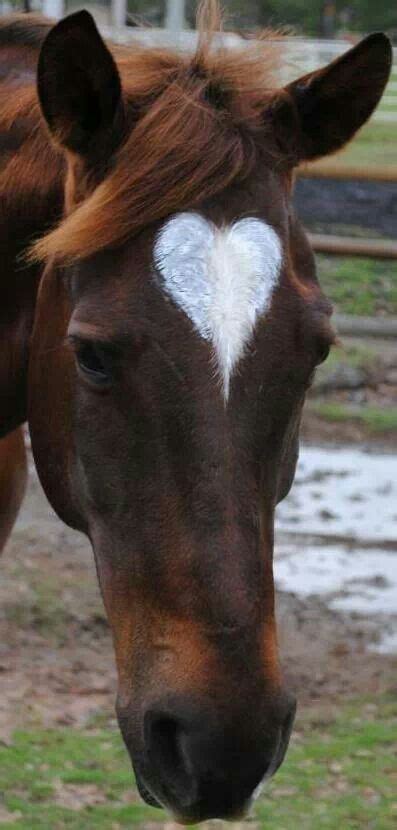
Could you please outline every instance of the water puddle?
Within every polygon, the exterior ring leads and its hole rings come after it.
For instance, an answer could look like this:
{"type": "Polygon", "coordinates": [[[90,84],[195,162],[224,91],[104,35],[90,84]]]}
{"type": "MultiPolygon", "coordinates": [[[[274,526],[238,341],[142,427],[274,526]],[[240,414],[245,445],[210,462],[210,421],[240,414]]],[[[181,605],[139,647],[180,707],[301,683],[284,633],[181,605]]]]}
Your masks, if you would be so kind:
{"type": "Polygon", "coordinates": [[[397,459],[395,455],[378,454],[349,449],[323,449],[302,447],[295,483],[289,497],[278,507],[278,527],[289,532],[347,537],[363,541],[367,544],[373,541],[387,540],[397,542],[397,459]]]}
{"type": "Polygon", "coordinates": [[[394,554],[374,549],[362,551],[346,549],[334,545],[322,547],[306,546],[298,551],[296,547],[284,548],[277,557],[275,568],[275,574],[279,587],[283,590],[290,591],[302,596],[319,595],[327,598],[329,605],[337,610],[352,611],[363,614],[394,614],[397,609],[397,575],[396,558],[394,554]]]}
{"type": "Polygon", "coordinates": [[[370,453],[349,449],[334,449],[302,448],[295,484],[289,496],[277,509],[277,542],[275,562],[275,575],[277,587],[304,597],[319,595],[331,609],[371,619],[378,624],[379,652],[397,653],[397,456],[370,453]]]}

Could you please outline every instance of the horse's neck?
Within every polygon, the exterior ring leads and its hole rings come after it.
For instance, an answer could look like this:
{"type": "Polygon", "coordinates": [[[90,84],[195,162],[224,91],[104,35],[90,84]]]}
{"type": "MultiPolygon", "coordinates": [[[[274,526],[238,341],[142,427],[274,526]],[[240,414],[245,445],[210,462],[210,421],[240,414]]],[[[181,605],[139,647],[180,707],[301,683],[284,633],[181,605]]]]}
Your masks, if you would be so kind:
{"type": "Polygon", "coordinates": [[[50,145],[44,128],[40,124],[36,104],[18,113],[18,95],[28,94],[28,90],[5,80],[0,86],[0,251],[1,261],[0,284],[0,397],[2,401],[0,412],[0,436],[26,419],[26,370],[28,359],[28,344],[33,321],[36,298],[41,269],[37,266],[27,266],[23,259],[25,252],[31,242],[58,220],[62,207],[63,195],[63,162],[50,145]],[[13,94],[16,100],[14,117],[10,116],[10,98],[13,94]]]}

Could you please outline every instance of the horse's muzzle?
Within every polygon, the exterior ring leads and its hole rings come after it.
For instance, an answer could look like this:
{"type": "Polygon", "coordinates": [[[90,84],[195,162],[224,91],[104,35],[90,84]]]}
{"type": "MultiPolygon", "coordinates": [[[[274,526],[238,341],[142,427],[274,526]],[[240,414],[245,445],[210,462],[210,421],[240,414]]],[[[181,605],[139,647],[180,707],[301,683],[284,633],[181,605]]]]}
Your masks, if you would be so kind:
{"type": "MultiPolygon", "coordinates": [[[[283,760],[288,744],[295,713],[295,701],[284,697],[282,704],[266,723],[258,715],[257,730],[252,728],[254,720],[250,715],[248,729],[244,718],[218,724],[205,709],[190,711],[187,705],[158,704],[149,708],[144,715],[144,748],[138,760],[130,747],[140,792],[147,804],[167,807],[181,823],[191,823],[215,818],[232,820],[239,818],[247,812],[258,785],[276,771],[283,760]]],[[[123,717],[120,721],[123,733],[123,717]]]]}

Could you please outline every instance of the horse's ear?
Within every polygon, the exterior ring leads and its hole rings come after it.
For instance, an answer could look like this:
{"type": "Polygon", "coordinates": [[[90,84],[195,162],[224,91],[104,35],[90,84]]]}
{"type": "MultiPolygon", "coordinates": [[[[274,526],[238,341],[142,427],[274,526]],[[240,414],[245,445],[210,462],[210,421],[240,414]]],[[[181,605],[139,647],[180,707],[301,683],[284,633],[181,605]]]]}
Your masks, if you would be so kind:
{"type": "Polygon", "coordinates": [[[392,63],[392,50],[390,42],[384,34],[377,33],[369,36],[323,69],[310,73],[287,86],[283,93],[275,102],[276,127],[280,142],[295,163],[316,158],[336,151],[348,142],[371,115],[379,102],[390,75],[392,63]]]}
{"type": "Polygon", "coordinates": [[[105,145],[111,151],[117,141],[116,133],[120,129],[122,108],[120,79],[115,62],[99,33],[92,17],[87,11],[81,11],[65,18],[52,28],[42,45],[38,65],[38,93],[43,113],[55,141],[67,149],[83,157],[98,156],[105,145]]]}

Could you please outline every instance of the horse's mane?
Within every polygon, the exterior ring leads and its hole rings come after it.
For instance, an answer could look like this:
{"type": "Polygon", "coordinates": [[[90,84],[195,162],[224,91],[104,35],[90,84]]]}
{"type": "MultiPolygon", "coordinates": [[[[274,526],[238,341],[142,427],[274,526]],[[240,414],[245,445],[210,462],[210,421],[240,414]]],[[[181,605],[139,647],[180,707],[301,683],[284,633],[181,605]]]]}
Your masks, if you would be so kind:
{"type": "Polygon", "coordinates": [[[53,230],[35,244],[32,255],[40,259],[52,257],[63,262],[84,258],[104,248],[113,247],[134,236],[145,227],[177,210],[189,208],[221,192],[231,183],[249,175],[263,139],[265,128],[265,109],[274,94],[274,75],[277,53],[266,35],[244,43],[244,48],[226,48],[218,34],[221,26],[218,0],[203,0],[198,11],[198,45],[193,56],[166,49],[158,49],[135,46],[125,50],[115,50],[131,123],[131,128],[106,177],[86,199],[53,230]]]}
{"type": "Polygon", "coordinates": [[[8,15],[4,18],[0,18],[0,47],[4,45],[8,46],[13,45],[18,45],[35,48],[40,47],[46,35],[54,22],[36,13],[20,15],[22,14],[8,15]]]}

